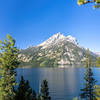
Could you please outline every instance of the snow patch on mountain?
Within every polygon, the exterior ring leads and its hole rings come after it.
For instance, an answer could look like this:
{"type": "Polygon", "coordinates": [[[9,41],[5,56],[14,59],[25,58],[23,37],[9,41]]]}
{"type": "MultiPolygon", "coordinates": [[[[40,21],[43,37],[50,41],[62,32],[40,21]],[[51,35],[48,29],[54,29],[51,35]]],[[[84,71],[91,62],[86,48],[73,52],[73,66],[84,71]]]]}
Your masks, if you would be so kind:
{"type": "Polygon", "coordinates": [[[47,40],[42,43],[39,45],[37,46],[43,46],[41,47],[45,48],[51,45],[57,44],[57,43],[65,40],[66,41],[73,43],[77,45],[78,44],[76,39],[70,35],[66,36],[68,37],[64,36],[61,32],[57,32],[59,33],[55,34],[47,40]]]}
{"type": "Polygon", "coordinates": [[[76,39],[70,35],[69,35],[66,37],[67,41],[71,42],[75,44],[78,44],[76,39]]]}
{"type": "Polygon", "coordinates": [[[57,42],[57,41],[66,39],[66,37],[62,34],[60,32],[56,34],[55,34],[47,40],[41,44],[39,45],[43,46],[46,45],[57,42]]]}
{"type": "Polygon", "coordinates": [[[100,52],[96,52],[97,55],[100,56],[100,52]]]}

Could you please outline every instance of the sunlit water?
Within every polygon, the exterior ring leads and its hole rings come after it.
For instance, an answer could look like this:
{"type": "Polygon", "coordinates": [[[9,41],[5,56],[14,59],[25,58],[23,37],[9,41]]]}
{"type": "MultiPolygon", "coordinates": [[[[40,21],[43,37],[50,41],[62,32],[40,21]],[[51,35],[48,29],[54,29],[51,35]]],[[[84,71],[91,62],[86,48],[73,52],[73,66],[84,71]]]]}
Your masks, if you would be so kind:
{"type": "MultiPolygon", "coordinates": [[[[84,68],[68,67],[66,68],[18,68],[17,71],[17,81],[19,82],[21,76],[23,75],[25,79],[25,80],[29,80],[30,84],[30,85],[37,93],[39,92],[39,88],[42,80],[46,79],[48,81],[49,85],[49,89],[50,95],[52,98],[52,100],[71,100],[75,97],[80,95],[80,89],[83,87],[84,83],[84,73],[85,69],[84,68]]],[[[96,80],[98,80],[97,84],[99,84],[100,82],[100,69],[98,68],[93,68],[94,76],[96,80]]]]}

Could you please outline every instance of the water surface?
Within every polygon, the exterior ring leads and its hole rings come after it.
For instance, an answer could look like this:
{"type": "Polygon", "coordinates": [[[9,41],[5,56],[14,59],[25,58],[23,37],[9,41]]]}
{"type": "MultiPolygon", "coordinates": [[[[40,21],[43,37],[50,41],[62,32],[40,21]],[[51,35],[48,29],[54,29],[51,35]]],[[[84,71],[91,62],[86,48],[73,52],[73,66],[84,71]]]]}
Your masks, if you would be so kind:
{"type": "MultiPolygon", "coordinates": [[[[46,79],[48,81],[49,85],[49,89],[50,95],[52,98],[52,100],[72,100],[73,97],[79,96],[80,92],[80,90],[83,86],[84,82],[84,73],[85,69],[83,68],[69,67],[67,68],[18,68],[17,71],[17,81],[19,82],[21,76],[23,75],[25,79],[25,80],[29,80],[30,84],[30,85],[37,93],[39,92],[39,88],[42,80],[46,79]]],[[[94,76],[97,81],[98,79],[98,83],[96,84],[99,84],[100,80],[100,69],[98,68],[93,68],[94,76]]]]}

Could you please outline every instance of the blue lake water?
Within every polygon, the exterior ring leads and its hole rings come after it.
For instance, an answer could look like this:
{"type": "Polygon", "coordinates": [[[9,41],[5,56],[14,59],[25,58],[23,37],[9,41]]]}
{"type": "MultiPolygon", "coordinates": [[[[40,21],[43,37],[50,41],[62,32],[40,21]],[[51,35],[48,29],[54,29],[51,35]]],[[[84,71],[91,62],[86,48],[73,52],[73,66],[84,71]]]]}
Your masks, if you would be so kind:
{"type": "MultiPolygon", "coordinates": [[[[48,82],[50,95],[52,98],[52,100],[71,100],[75,97],[80,95],[80,90],[84,85],[84,73],[85,69],[83,68],[69,67],[67,68],[18,68],[17,71],[17,81],[19,82],[21,76],[23,75],[25,79],[25,80],[29,80],[30,84],[30,85],[37,93],[39,92],[39,88],[42,80],[46,79],[48,82]]],[[[95,79],[98,81],[97,84],[100,84],[100,68],[93,68],[93,71],[95,79]]]]}

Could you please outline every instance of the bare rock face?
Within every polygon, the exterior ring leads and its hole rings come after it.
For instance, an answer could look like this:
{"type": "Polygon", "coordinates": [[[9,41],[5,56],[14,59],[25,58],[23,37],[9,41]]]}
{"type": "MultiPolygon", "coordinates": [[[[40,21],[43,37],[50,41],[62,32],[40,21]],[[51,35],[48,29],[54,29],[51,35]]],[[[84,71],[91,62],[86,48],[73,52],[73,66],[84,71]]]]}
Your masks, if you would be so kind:
{"type": "Polygon", "coordinates": [[[58,63],[58,64],[63,65],[70,65],[71,64],[69,60],[67,59],[61,59],[58,63]]]}
{"type": "MultiPolygon", "coordinates": [[[[30,64],[31,63],[34,67],[34,65],[37,66],[41,66],[39,65],[43,66],[48,65],[50,66],[57,65],[61,64],[60,65],[80,64],[84,62],[85,58],[86,49],[85,49],[79,45],[76,39],[70,35],[66,36],[65,37],[62,33],[58,32],[59,33],[55,34],[47,40],[42,43],[41,44],[34,47],[31,47],[21,51],[20,55],[19,56],[19,57],[21,61],[26,62],[30,64]]],[[[97,55],[92,52],[91,51],[91,56],[94,60],[95,62],[97,55]]]]}
{"type": "Polygon", "coordinates": [[[23,54],[19,54],[18,57],[20,61],[27,62],[31,61],[33,57],[32,56],[30,57],[31,56],[26,56],[23,54]]]}

